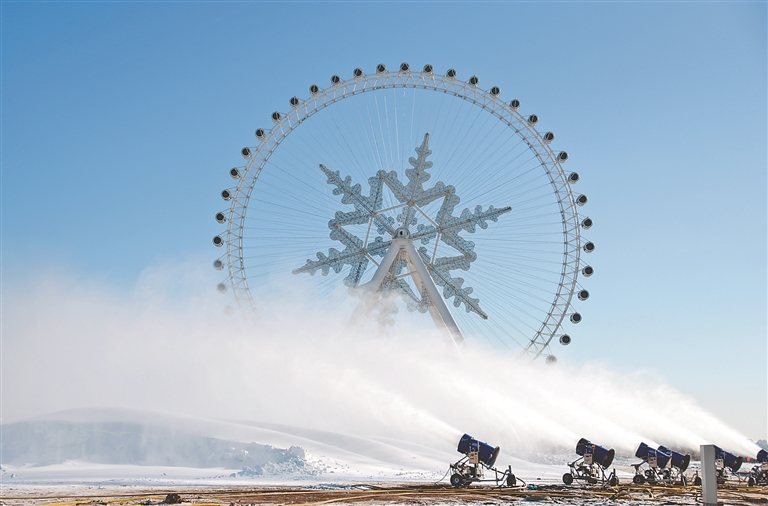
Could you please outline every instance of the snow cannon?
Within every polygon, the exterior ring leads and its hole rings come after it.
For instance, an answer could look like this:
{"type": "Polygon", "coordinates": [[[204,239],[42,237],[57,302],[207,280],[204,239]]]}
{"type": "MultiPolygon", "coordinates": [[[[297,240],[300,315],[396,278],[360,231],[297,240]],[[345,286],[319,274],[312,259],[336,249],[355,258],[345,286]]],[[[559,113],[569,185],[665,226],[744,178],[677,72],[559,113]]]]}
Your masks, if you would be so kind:
{"type": "Polygon", "coordinates": [[[474,482],[492,482],[501,487],[514,487],[518,482],[509,465],[507,470],[501,471],[494,467],[500,451],[500,447],[495,447],[474,438],[468,434],[463,434],[457,446],[457,451],[464,455],[460,460],[448,466],[451,473],[450,484],[456,488],[469,486],[474,482]],[[484,479],[484,469],[493,472],[493,478],[484,479]]]}
{"type": "Polygon", "coordinates": [[[653,468],[665,468],[671,457],[671,455],[665,447],[661,446],[657,449],[653,449],[643,442],[641,442],[636,452],[635,456],[640,458],[649,463],[653,468]]]}
{"type": "Polygon", "coordinates": [[[723,450],[717,446],[715,446],[715,452],[716,468],[720,469],[727,468],[731,470],[734,473],[738,472],[743,462],[743,458],[723,450]]]}
{"type": "Polygon", "coordinates": [[[570,485],[575,480],[582,480],[590,484],[595,484],[600,483],[603,485],[617,486],[619,482],[614,469],[607,477],[605,472],[612,464],[615,454],[614,449],[607,449],[601,446],[595,444],[584,438],[581,438],[576,445],[576,453],[581,457],[569,464],[570,472],[563,475],[563,481],[566,485],[570,485]]]}
{"type": "Polygon", "coordinates": [[[477,460],[487,467],[493,467],[500,451],[500,447],[494,447],[484,442],[478,441],[468,434],[464,434],[460,440],[457,447],[457,451],[469,457],[472,453],[477,453],[477,460]]]}
{"type": "Polygon", "coordinates": [[[609,468],[613,460],[616,452],[612,449],[608,449],[592,443],[583,437],[577,444],[576,449],[577,454],[591,461],[590,463],[595,463],[600,465],[605,469],[609,468]]]}
{"type": "Polygon", "coordinates": [[[690,456],[674,452],[663,446],[659,446],[658,449],[654,449],[643,442],[641,442],[635,454],[636,457],[641,458],[643,462],[631,466],[635,468],[635,475],[633,478],[633,483],[638,484],[643,484],[647,482],[651,484],[660,483],[680,483],[685,484],[685,478],[682,472],[687,468],[690,461],[690,456]],[[671,462],[673,463],[667,469],[667,465],[671,462]]]}
{"type": "MultiPolygon", "coordinates": [[[[718,484],[725,484],[728,480],[731,474],[736,474],[743,464],[743,458],[741,457],[725,451],[718,446],[714,446],[715,452],[715,460],[716,480],[718,484]]],[[[697,471],[693,482],[696,486],[701,485],[702,481],[697,471]]],[[[737,475],[736,477],[741,481],[741,478],[737,475]]]]}
{"type": "Polygon", "coordinates": [[[671,463],[672,467],[678,469],[681,473],[686,471],[689,466],[691,458],[690,454],[684,454],[677,452],[673,450],[670,450],[663,446],[659,446],[659,450],[671,454],[671,463]]]}
{"type": "Polygon", "coordinates": [[[748,486],[763,485],[768,485],[768,451],[761,449],[757,454],[756,458],[757,464],[753,465],[748,478],[748,486]]]}

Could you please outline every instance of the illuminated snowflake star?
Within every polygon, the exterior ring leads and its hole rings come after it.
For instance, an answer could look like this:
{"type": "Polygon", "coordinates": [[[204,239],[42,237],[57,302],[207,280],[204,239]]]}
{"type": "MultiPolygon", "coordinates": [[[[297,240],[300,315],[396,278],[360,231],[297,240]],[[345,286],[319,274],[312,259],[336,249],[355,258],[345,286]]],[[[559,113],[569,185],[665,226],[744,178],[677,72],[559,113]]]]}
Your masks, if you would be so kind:
{"type": "MultiPolygon", "coordinates": [[[[350,266],[349,273],[344,280],[345,286],[358,287],[370,261],[378,265],[374,257],[383,257],[396,237],[403,238],[403,234],[413,242],[420,241],[422,245],[418,252],[435,284],[442,288],[443,297],[447,300],[453,298],[454,307],[465,306],[467,312],[475,312],[485,320],[488,315],[479,307],[479,299],[470,297],[474,288],[463,286],[464,278],[452,276],[451,271],[459,269],[467,271],[477,255],[474,251],[474,242],[461,238],[460,231],[474,233],[477,227],[487,229],[489,220],[496,222],[499,216],[510,211],[511,207],[496,209],[491,205],[484,211],[478,205],[473,212],[465,208],[458,217],[452,216],[460,200],[453,186],[438,182],[427,190],[423,186],[432,176],[427,172],[434,164],[426,159],[433,153],[428,148],[429,134],[425,134],[423,144],[415,149],[418,156],[409,158],[411,168],[406,170],[407,184],[403,185],[395,171],[386,172],[382,170],[368,180],[370,190],[367,196],[362,194],[360,184],[353,184],[350,176],[342,178],[339,171],[332,171],[321,164],[320,168],[327,177],[327,183],[335,186],[333,195],[342,195],[341,203],[354,206],[354,210],[346,212],[338,211],[329,222],[330,238],[345,245],[342,251],[330,247],[327,255],[322,252],[316,254],[318,260],[307,260],[306,265],[294,270],[294,274],[306,272],[313,276],[319,269],[325,276],[332,270],[338,274],[346,264],[350,266]],[[384,210],[382,194],[385,185],[400,204],[384,210]],[[439,199],[444,199],[435,217],[431,218],[421,209],[439,199]],[[362,239],[344,228],[351,225],[368,225],[366,237],[362,239]],[[440,241],[459,252],[458,256],[437,256],[440,241]],[[396,220],[384,213],[399,209],[396,220]],[[425,246],[435,240],[431,253],[425,246]],[[424,217],[425,223],[419,223],[418,216],[424,217]]],[[[403,296],[409,310],[427,311],[430,301],[426,294],[417,294],[403,278],[403,272],[407,272],[406,260],[397,258],[378,290],[382,292],[394,291],[403,296]]]]}

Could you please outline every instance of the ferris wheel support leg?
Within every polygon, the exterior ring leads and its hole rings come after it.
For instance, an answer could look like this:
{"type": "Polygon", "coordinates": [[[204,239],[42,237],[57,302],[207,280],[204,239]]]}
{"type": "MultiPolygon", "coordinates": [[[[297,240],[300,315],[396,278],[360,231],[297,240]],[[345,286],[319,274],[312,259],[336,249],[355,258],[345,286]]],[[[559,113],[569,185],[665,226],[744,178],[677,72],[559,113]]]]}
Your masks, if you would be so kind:
{"type": "Polygon", "coordinates": [[[372,279],[367,283],[361,287],[371,292],[375,292],[379,290],[383,281],[390,269],[397,256],[403,248],[402,243],[404,241],[394,240],[386,252],[372,279]]]}
{"type": "Polygon", "coordinates": [[[362,293],[355,310],[348,321],[347,328],[357,326],[369,316],[373,309],[378,298],[378,292],[385,277],[401,250],[401,245],[393,242],[386,252],[373,276],[372,280],[358,288],[362,293]]]}
{"type": "Polygon", "coordinates": [[[455,344],[460,344],[464,342],[464,337],[439,291],[429,273],[421,257],[415,248],[411,240],[402,241],[402,242],[410,264],[413,266],[414,271],[413,275],[414,281],[426,291],[430,298],[431,305],[437,312],[430,310],[430,313],[438,328],[446,328],[455,344]]]}
{"type": "Polygon", "coordinates": [[[357,306],[348,323],[348,328],[359,324],[371,313],[380,293],[380,288],[393,263],[401,251],[405,252],[408,262],[412,268],[412,277],[420,292],[426,292],[430,299],[428,310],[437,328],[447,332],[456,345],[464,343],[464,337],[433,280],[430,275],[425,265],[410,239],[403,240],[394,239],[370,281],[358,288],[363,292],[357,306]]]}

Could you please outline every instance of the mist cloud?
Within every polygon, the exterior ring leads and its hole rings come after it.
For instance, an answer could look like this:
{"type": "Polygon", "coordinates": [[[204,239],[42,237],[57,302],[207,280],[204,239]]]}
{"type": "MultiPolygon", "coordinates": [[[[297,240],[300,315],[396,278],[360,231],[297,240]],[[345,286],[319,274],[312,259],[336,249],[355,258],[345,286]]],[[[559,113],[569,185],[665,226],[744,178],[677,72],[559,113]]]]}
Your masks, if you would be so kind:
{"type": "Polygon", "coordinates": [[[590,363],[577,368],[531,364],[508,355],[477,346],[456,349],[434,330],[402,329],[387,336],[356,335],[334,313],[311,302],[298,300],[286,289],[276,299],[260,302],[261,319],[245,318],[238,312],[228,315],[205,264],[196,260],[159,266],[147,270],[130,291],[120,291],[103,282],[51,274],[23,284],[6,282],[3,312],[3,423],[63,409],[106,406],[147,409],[209,418],[263,421],[352,434],[398,438],[451,449],[464,431],[500,447],[504,453],[514,455],[572,450],[580,436],[630,455],[641,441],[694,452],[700,444],[714,443],[734,453],[752,456],[758,451],[754,444],[654,375],[643,371],[618,373],[590,363]]]}

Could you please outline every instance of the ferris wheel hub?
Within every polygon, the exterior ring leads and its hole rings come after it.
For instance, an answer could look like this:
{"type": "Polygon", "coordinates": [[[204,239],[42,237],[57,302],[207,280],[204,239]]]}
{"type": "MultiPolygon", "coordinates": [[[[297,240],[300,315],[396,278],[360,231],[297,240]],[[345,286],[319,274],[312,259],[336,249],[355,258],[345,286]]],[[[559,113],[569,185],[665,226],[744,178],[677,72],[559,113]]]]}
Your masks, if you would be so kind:
{"type": "Polygon", "coordinates": [[[393,235],[394,240],[395,239],[409,239],[411,234],[409,228],[405,226],[396,229],[393,235]]]}

